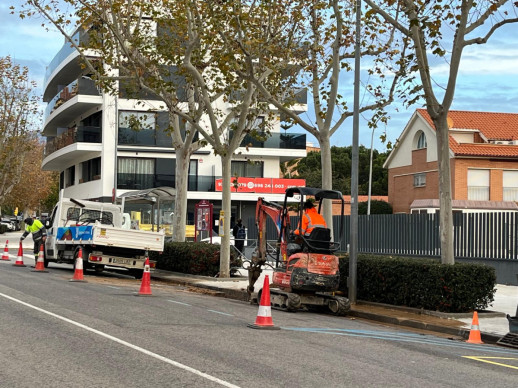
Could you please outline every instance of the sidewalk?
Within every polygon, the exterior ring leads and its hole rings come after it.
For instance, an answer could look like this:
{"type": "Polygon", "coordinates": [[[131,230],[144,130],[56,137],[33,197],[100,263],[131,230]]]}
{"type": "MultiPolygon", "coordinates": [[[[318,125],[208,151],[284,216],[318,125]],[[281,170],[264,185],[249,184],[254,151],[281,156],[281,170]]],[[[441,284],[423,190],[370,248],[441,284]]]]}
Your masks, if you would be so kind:
{"type": "MultiPolygon", "coordinates": [[[[448,314],[411,308],[359,301],[356,305],[352,307],[349,316],[391,324],[404,326],[467,338],[469,337],[473,315],[472,313],[460,314],[448,314]]],[[[515,316],[518,303],[518,286],[497,285],[494,301],[487,311],[478,312],[479,325],[483,342],[494,343],[509,332],[509,325],[505,314],[515,316]]],[[[227,298],[248,301],[246,289],[248,285],[247,270],[241,270],[240,277],[224,279],[182,274],[161,270],[156,270],[151,274],[152,278],[178,284],[185,285],[212,290],[227,298]]],[[[255,287],[257,292],[263,286],[265,274],[269,276],[271,282],[272,269],[265,269],[256,283],[255,287]]]]}

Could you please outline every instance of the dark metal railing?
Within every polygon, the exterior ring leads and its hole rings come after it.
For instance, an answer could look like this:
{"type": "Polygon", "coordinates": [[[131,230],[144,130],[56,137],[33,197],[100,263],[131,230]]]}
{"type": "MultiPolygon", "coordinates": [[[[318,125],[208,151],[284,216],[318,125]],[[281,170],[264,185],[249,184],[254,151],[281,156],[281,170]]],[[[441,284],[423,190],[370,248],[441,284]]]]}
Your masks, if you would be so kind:
{"type": "Polygon", "coordinates": [[[102,127],[86,126],[81,126],[68,129],[67,131],[60,135],[53,138],[47,138],[47,142],[45,146],[44,155],[47,156],[67,146],[78,142],[93,143],[102,143],[102,127]]]}

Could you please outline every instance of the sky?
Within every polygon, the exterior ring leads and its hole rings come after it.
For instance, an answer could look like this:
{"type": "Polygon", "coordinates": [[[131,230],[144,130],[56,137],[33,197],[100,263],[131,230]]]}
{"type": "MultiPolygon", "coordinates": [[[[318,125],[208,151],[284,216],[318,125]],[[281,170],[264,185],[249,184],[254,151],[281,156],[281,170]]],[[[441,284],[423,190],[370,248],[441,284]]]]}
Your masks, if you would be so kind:
{"type": "MultiPolygon", "coordinates": [[[[485,45],[469,46],[464,50],[452,109],[495,112],[518,113],[518,24],[501,27],[485,45]]],[[[41,25],[43,20],[35,18],[21,20],[18,16],[10,14],[9,5],[20,5],[23,0],[0,0],[0,57],[10,55],[14,62],[29,68],[31,78],[42,88],[46,67],[64,44],[64,38],[56,31],[46,31],[41,25]]],[[[389,122],[386,126],[378,127],[374,133],[374,148],[380,151],[386,151],[386,146],[378,137],[385,132],[388,141],[394,143],[400,135],[415,109],[423,106],[418,104],[407,109],[398,101],[387,108],[390,118],[389,122]]],[[[332,144],[338,146],[349,146],[352,142],[352,118],[347,120],[332,138],[332,144]]],[[[360,122],[360,144],[370,148],[372,132],[362,118],[360,122]]],[[[434,63],[432,67],[432,73],[438,82],[445,81],[448,67],[441,63],[434,63]]],[[[352,95],[353,85],[349,78],[343,81],[341,88],[344,95],[352,95]]],[[[366,81],[362,71],[362,82],[366,81]]],[[[308,135],[308,141],[312,140],[308,135]]]]}

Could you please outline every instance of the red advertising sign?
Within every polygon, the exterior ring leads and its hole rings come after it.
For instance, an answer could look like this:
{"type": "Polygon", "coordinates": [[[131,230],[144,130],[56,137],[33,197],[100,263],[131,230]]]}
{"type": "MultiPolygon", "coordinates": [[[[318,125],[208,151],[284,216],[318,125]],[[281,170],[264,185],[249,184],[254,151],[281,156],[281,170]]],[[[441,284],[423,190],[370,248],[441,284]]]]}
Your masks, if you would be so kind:
{"type": "Polygon", "coordinates": [[[255,178],[255,192],[258,193],[271,193],[272,191],[272,178],[255,178]]]}
{"type": "MultiPolygon", "coordinates": [[[[305,179],[293,179],[271,178],[247,178],[241,177],[237,179],[237,190],[236,187],[236,178],[231,178],[231,191],[233,192],[278,193],[284,193],[286,189],[290,187],[303,186],[306,184],[305,179]]],[[[218,192],[222,191],[223,186],[222,183],[222,179],[216,179],[215,186],[218,192]]]]}
{"type": "MultiPolygon", "coordinates": [[[[249,178],[239,177],[241,178],[237,178],[237,192],[254,192],[255,188],[255,178],[249,178]]],[[[236,178],[232,178],[232,191],[235,191],[236,184],[235,181],[236,178]]]]}
{"type": "Polygon", "coordinates": [[[305,186],[305,180],[303,179],[272,179],[272,193],[284,193],[286,189],[290,188],[291,187],[301,186],[305,186]]]}

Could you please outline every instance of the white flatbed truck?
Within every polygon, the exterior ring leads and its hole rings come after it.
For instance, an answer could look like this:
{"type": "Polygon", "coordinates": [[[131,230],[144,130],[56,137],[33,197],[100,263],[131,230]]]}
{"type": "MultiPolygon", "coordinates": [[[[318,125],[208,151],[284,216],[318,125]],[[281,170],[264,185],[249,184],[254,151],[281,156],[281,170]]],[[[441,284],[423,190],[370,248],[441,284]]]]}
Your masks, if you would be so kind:
{"type": "MultiPolygon", "coordinates": [[[[47,238],[45,244],[45,268],[50,262],[75,264],[81,247],[84,266],[85,270],[90,269],[100,272],[104,270],[106,266],[126,269],[137,279],[142,277],[146,257],[150,251],[162,252],[164,248],[165,231],[154,232],[130,229],[130,220],[128,215],[123,213],[123,209],[120,205],[67,198],[61,197],[45,224],[47,231],[47,238]]],[[[151,261],[152,269],[156,263],[151,261]]]]}

